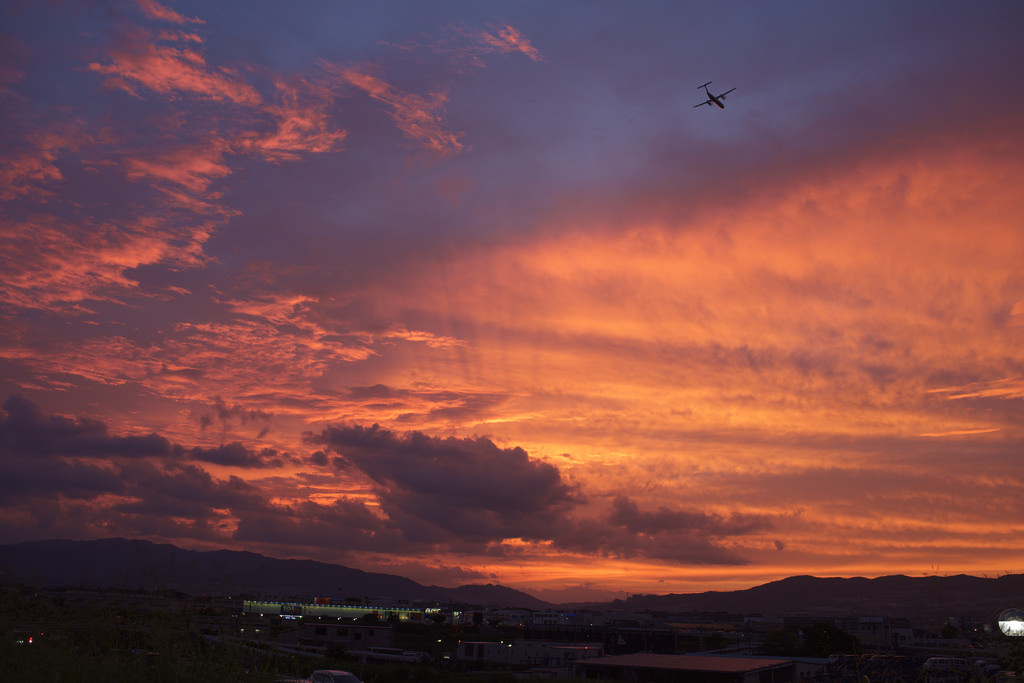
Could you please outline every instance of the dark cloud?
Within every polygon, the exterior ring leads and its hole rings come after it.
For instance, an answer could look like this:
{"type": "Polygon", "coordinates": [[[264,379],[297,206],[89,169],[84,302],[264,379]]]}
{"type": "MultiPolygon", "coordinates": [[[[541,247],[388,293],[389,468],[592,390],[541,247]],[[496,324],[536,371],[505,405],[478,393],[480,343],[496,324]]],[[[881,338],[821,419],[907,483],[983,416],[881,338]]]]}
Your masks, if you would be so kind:
{"type": "Polygon", "coordinates": [[[197,465],[187,462],[188,456],[195,460],[244,467],[264,467],[282,460],[273,450],[254,453],[239,444],[210,449],[194,448],[188,451],[160,436],[134,437],[111,436],[101,421],[44,414],[35,404],[21,396],[11,396],[3,405],[7,415],[0,418],[0,516],[11,517],[14,503],[23,507],[22,514],[35,515],[35,509],[48,510],[53,502],[93,501],[93,518],[105,518],[102,528],[109,530],[123,527],[121,520],[133,519],[130,527],[138,531],[162,519],[179,518],[178,525],[205,527],[220,517],[218,510],[250,510],[264,504],[256,489],[235,476],[219,481],[197,465]]]}
{"type": "Polygon", "coordinates": [[[453,496],[469,504],[505,513],[522,513],[529,510],[544,509],[575,500],[578,494],[562,479],[557,467],[529,457],[523,448],[501,448],[486,438],[437,438],[418,432],[396,433],[376,425],[369,427],[354,426],[325,429],[320,435],[310,437],[311,442],[326,445],[389,490],[418,494],[453,496]]]}
{"type": "Polygon", "coordinates": [[[369,550],[386,553],[400,553],[415,549],[425,549],[425,544],[418,544],[371,511],[363,502],[345,498],[326,505],[309,501],[293,506],[267,506],[242,513],[234,536],[237,541],[265,544],[281,547],[326,548],[342,547],[349,551],[369,550]]]}
{"type": "Polygon", "coordinates": [[[244,510],[261,507],[263,503],[258,490],[235,476],[224,480],[217,480],[200,467],[189,464],[158,466],[147,463],[130,463],[121,470],[122,477],[130,483],[131,489],[126,492],[133,500],[115,505],[116,510],[126,513],[147,516],[165,516],[204,519],[214,516],[214,509],[244,510]]]}
{"type": "Polygon", "coordinates": [[[0,457],[0,505],[19,504],[32,502],[58,495],[71,499],[91,500],[105,494],[119,494],[124,492],[126,487],[118,472],[92,463],[66,462],[61,459],[50,459],[44,463],[37,459],[12,458],[3,453],[0,457]]]}
{"type": "Polygon", "coordinates": [[[373,483],[376,500],[347,496],[325,504],[312,499],[292,504],[274,504],[264,485],[236,478],[216,479],[202,464],[246,468],[278,467],[291,458],[268,448],[257,452],[240,443],[185,449],[157,435],[137,438],[112,436],[102,421],[47,415],[25,397],[13,396],[4,404],[7,417],[0,420],[0,531],[8,538],[20,536],[15,526],[62,529],[73,537],[112,534],[250,543],[272,552],[316,554],[318,548],[412,556],[438,552],[515,553],[500,543],[509,537],[542,542],[564,550],[609,556],[662,558],[700,563],[742,563],[742,558],[719,545],[722,540],[771,527],[766,519],[735,515],[724,517],[695,510],[660,506],[651,512],[625,496],[616,497],[602,514],[583,513],[588,499],[553,465],[532,457],[521,447],[500,447],[488,438],[439,438],[417,432],[395,433],[375,425],[332,427],[306,439],[325,448],[310,455],[311,464],[360,473],[373,483]],[[80,524],[56,521],[55,509],[80,511],[80,524]]]}
{"type": "Polygon", "coordinates": [[[72,419],[60,416],[44,416],[36,405],[19,395],[13,395],[6,400],[3,407],[7,414],[6,418],[0,415],[0,447],[4,452],[38,456],[109,457],[130,457],[169,456],[175,449],[168,440],[157,435],[117,437],[109,435],[104,422],[87,418],[72,419]]]}
{"type": "Polygon", "coordinates": [[[735,536],[762,530],[769,526],[763,518],[732,514],[727,518],[698,511],[688,510],[673,510],[661,505],[655,512],[641,511],[636,502],[624,496],[619,496],[614,499],[609,524],[623,528],[633,534],[651,536],[662,533],[683,533],[714,537],[735,536]]]}
{"type": "Polygon", "coordinates": [[[256,452],[237,442],[212,448],[193,447],[189,452],[190,457],[195,460],[218,465],[244,468],[281,467],[284,461],[277,451],[270,449],[266,449],[256,452]]]}
{"type": "MultiPolygon", "coordinates": [[[[6,400],[3,407],[7,414],[6,419],[0,414],[0,447],[6,453],[39,457],[110,458],[181,457],[186,454],[185,449],[156,434],[141,436],[112,436],[102,421],[86,418],[71,418],[55,415],[45,416],[35,404],[20,395],[13,395],[6,400]]],[[[284,461],[281,455],[271,448],[256,452],[236,442],[212,448],[194,447],[187,451],[187,456],[194,460],[220,465],[244,468],[279,467],[284,461]]]]}
{"type": "Polygon", "coordinates": [[[772,528],[772,520],[766,517],[735,515],[724,517],[692,509],[675,509],[662,505],[653,511],[643,510],[634,500],[620,494],[612,500],[610,507],[596,516],[579,515],[551,520],[547,533],[554,546],[563,550],[601,557],[644,558],[698,565],[740,565],[748,563],[742,553],[728,546],[744,536],[772,528]]]}
{"type": "Polygon", "coordinates": [[[531,458],[522,448],[500,448],[487,438],[436,438],[417,432],[398,434],[375,425],[332,428],[308,439],[339,453],[335,465],[356,468],[376,483],[376,492],[391,527],[401,530],[402,538],[436,543],[466,552],[477,551],[509,538],[546,542],[564,550],[589,552],[607,556],[663,558],[698,563],[741,564],[742,556],[719,545],[724,538],[739,537],[772,527],[769,519],[760,517],[735,515],[724,517],[695,510],[676,510],[663,506],[652,512],[642,511],[632,499],[618,495],[603,516],[589,517],[582,512],[586,500],[581,491],[565,482],[556,466],[531,458]]]}
{"type": "Polygon", "coordinates": [[[261,438],[269,432],[273,416],[270,412],[243,407],[239,405],[227,405],[222,398],[217,397],[211,409],[200,414],[199,419],[201,428],[205,430],[216,423],[221,425],[222,430],[226,430],[230,424],[237,422],[244,426],[254,423],[260,425],[260,431],[255,438],[261,438]]]}
{"type": "Polygon", "coordinates": [[[500,448],[487,438],[436,438],[417,432],[397,434],[376,425],[368,428],[359,425],[327,429],[309,440],[328,447],[375,482],[383,511],[416,533],[449,540],[456,538],[486,541],[537,534],[546,524],[546,519],[567,509],[580,500],[579,492],[563,480],[557,467],[532,458],[522,448],[500,448]]]}

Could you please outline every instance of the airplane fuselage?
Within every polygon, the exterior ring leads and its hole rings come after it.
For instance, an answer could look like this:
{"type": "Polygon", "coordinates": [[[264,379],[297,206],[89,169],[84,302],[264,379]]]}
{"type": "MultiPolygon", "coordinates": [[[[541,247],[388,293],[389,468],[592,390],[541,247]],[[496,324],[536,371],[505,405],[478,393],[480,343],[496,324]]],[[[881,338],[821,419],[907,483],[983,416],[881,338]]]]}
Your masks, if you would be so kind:
{"type": "Polygon", "coordinates": [[[718,106],[719,108],[724,109],[725,107],[723,101],[728,93],[733,92],[736,88],[730,89],[719,95],[712,94],[708,88],[709,82],[698,87],[698,89],[703,88],[709,100],[694,106],[695,108],[704,105],[709,105],[713,104],[718,106]]]}

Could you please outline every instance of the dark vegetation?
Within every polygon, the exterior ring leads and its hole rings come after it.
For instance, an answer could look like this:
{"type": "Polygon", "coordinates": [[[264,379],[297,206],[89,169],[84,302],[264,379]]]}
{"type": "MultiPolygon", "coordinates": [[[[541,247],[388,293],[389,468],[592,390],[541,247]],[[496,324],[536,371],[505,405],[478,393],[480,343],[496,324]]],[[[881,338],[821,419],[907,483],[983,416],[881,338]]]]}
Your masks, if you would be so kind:
{"type": "Polygon", "coordinates": [[[793,657],[811,657],[824,658],[834,654],[861,654],[861,647],[856,638],[826,622],[821,621],[801,629],[796,628],[775,630],[766,634],[762,646],[762,654],[769,655],[793,657]]]}
{"type": "MultiPolygon", "coordinates": [[[[366,683],[514,683],[515,678],[510,672],[462,673],[437,664],[361,663],[346,657],[343,649],[330,652],[323,658],[276,654],[237,645],[212,642],[190,629],[190,614],[119,605],[69,603],[57,593],[46,594],[22,587],[0,586],[0,680],[49,683],[147,681],[156,683],[198,681],[270,683],[276,679],[304,678],[317,669],[342,669],[352,671],[366,683]]],[[[399,647],[424,651],[442,661],[442,652],[453,652],[460,637],[467,635],[478,641],[500,636],[500,632],[480,633],[480,627],[462,627],[472,634],[446,624],[398,624],[397,637],[399,647]]]]}
{"type": "Polygon", "coordinates": [[[0,598],[0,659],[3,667],[0,678],[13,681],[156,681],[216,680],[221,681],[271,681],[278,672],[290,673],[287,662],[272,662],[250,652],[213,643],[189,631],[187,615],[128,609],[113,606],[65,604],[60,598],[13,587],[5,587],[0,598]]]}
{"type": "MultiPolygon", "coordinates": [[[[362,663],[346,656],[344,649],[329,650],[325,658],[280,654],[238,644],[222,643],[200,636],[193,621],[204,609],[196,609],[196,598],[171,592],[43,592],[16,586],[0,586],[0,681],[56,682],[129,681],[210,681],[270,683],[278,679],[307,677],[314,669],[333,668],[350,670],[366,683],[513,683],[518,680],[509,670],[465,671],[444,656],[455,651],[459,640],[511,640],[523,637],[523,631],[486,622],[482,613],[468,624],[394,622],[396,647],[428,653],[432,664],[362,663]]],[[[786,657],[830,657],[834,660],[821,683],[844,683],[866,679],[876,683],[920,681],[924,655],[864,653],[856,639],[823,619],[796,629],[782,629],[765,635],[762,654],[786,657]]],[[[1003,642],[997,668],[1015,673],[1018,680],[1024,672],[1024,639],[1003,642]]],[[[722,643],[720,634],[710,634],[693,643],[683,640],[676,642],[677,652],[709,648],[722,643]]],[[[997,678],[973,670],[958,680],[990,683],[997,678]]],[[[950,638],[958,634],[950,627],[935,634],[950,638]]]]}

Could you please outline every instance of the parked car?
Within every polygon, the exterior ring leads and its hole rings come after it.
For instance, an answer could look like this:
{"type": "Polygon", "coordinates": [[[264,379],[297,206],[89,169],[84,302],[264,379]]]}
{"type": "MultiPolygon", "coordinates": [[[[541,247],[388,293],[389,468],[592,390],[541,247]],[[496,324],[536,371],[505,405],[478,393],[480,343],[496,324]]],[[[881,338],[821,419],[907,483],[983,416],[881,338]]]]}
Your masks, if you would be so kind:
{"type": "Polygon", "coordinates": [[[307,680],[311,683],[362,683],[355,675],[350,672],[341,670],[317,670],[312,673],[307,680]]]}

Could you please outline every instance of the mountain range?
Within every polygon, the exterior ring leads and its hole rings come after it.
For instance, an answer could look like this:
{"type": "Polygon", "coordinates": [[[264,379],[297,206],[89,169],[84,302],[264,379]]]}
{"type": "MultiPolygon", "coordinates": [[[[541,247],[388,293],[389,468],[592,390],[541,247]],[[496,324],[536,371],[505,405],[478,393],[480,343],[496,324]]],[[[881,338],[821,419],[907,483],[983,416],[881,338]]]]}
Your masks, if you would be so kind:
{"type": "Polygon", "coordinates": [[[53,540],[0,545],[0,583],[14,583],[44,588],[72,586],[94,589],[171,590],[192,594],[247,595],[304,599],[316,596],[374,598],[390,601],[402,600],[465,604],[511,606],[543,610],[551,605],[526,593],[502,586],[490,584],[448,588],[423,585],[401,576],[370,572],[311,560],[277,559],[241,550],[196,551],[142,540],[105,539],[87,541],[53,540]]]}
{"type": "MultiPolygon", "coordinates": [[[[423,585],[403,577],[308,560],[281,560],[245,551],[196,551],[140,540],[108,539],[87,541],[53,540],[0,545],[0,582],[47,588],[74,586],[93,589],[172,590],[193,594],[249,595],[282,598],[307,599],[316,596],[418,601],[538,609],[552,608],[551,604],[518,590],[494,584],[467,585],[454,588],[423,585]]],[[[713,612],[770,616],[799,613],[818,615],[858,615],[922,617],[968,616],[988,621],[1007,608],[1024,606],[1024,574],[1008,574],[994,578],[967,576],[888,576],[876,578],[827,578],[796,576],[744,590],[662,595],[634,595],[627,599],[586,605],[599,610],[678,613],[713,612]]]]}
{"type": "Polygon", "coordinates": [[[874,578],[822,578],[810,576],[796,576],[739,591],[659,595],[637,595],[616,603],[633,611],[647,610],[674,613],[697,612],[726,612],[749,615],[760,614],[765,616],[801,613],[811,615],[842,615],[908,617],[969,617],[986,622],[993,621],[1004,609],[1024,607],[1024,574],[1008,574],[993,578],[962,575],[912,577],[897,575],[874,578]]]}

